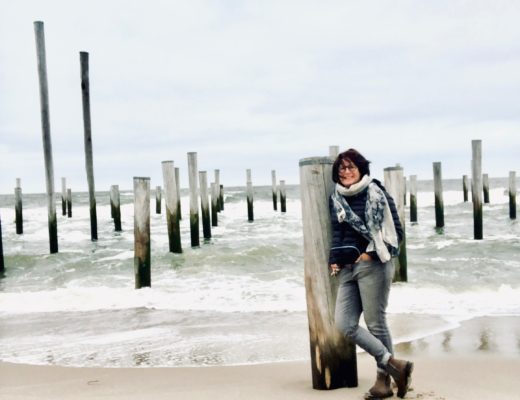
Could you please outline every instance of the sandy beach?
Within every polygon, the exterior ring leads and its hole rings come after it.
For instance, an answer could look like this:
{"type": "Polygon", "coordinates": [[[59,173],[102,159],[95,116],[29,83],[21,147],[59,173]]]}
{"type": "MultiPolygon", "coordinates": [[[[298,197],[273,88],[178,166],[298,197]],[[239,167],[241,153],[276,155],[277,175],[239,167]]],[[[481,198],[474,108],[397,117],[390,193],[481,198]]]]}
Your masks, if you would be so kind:
{"type": "MultiPolygon", "coordinates": [[[[361,399],[374,380],[374,361],[363,353],[358,355],[359,383],[358,388],[345,388],[328,391],[312,390],[309,361],[237,366],[178,368],[77,368],[0,363],[0,399],[169,399],[173,398],[202,399],[361,399]]],[[[411,359],[415,362],[412,389],[405,398],[446,400],[465,399],[505,399],[518,398],[516,381],[520,372],[520,317],[482,317],[465,322],[458,328],[396,346],[396,355],[411,359]]]]}

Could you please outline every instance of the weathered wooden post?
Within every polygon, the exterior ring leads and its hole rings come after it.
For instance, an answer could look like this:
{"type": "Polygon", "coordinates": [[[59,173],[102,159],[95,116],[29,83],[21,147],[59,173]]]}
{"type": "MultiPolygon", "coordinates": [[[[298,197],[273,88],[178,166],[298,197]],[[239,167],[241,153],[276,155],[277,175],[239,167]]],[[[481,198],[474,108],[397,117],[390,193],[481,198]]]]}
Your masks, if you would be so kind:
{"type": "Polygon", "coordinates": [[[156,198],[156,214],[161,214],[162,193],[162,191],[161,186],[156,186],[156,192],[155,190],[156,198]]]}
{"type": "Polygon", "coordinates": [[[277,190],[276,171],[274,170],[271,171],[272,185],[272,191],[273,207],[274,211],[277,211],[277,190]]]}
{"type": "Polygon", "coordinates": [[[169,251],[173,253],[182,253],[181,238],[178,209],[178,195],[176,177],[173,161],[163,161],[162,164],[163,182],[165,194],[165,205],[169,243],[169,251]]]}
{"type": "Polygon", "coordinates": [[[203,231],[203,237],[207,240],[211,239],[211,227],[210,214],[208,192],[207,175],[207,171],[199,171],[200,192],[201,206],[202,221],[203,231]]]}
{"type": "MultiPolygon", "coordinates": [[[[214,172],[214,181],[218,188],[219,186],[220,188],[220,171],[219,169],[215,169],[214,172]]],[[[220,201],[220,197],[219,195],[217,211],[220,212],[222,208],[221,207],[220,201]]]]}
{"type": "Polygon", "coordinates": [[[96,208],[95,189],[93,165],[92,137],[91,132],[90,92],[89,81],[89,52],[80,52],[81,78],[82,101],[83,109],[84,133],[85,157],[85,163],[88,183],[89,193],[90,218],[91,232],[91,240],[94,241],[98,240],[97,229],[97,215],[96,208]]]}
{"type": "Polygon", "coordinates": [[[62,215],[65,216],[67,215],[67,207],[66,200],[67,196],[66,189],[66,178],[62,176],[61,180],[62,192],[61,190],[62,209],[62,215]]]}
{"type": "Polygon", "coordinates": [[[110,197],[112,213],[113,213],[112,217],[114,221],[114,227],[116,232],[122,231],[121,221],[120,198],[119,189],[119,185],[112,185],[110,191],[110,197]]]}
{"type": "Polygon", "coordinates": [[[403,182],[403,169],[399,166],[394,167],[389,167],[384,169],[384,184],[388,192],[394,200],[398,213],[403,232],[403,239],[400,245],[399,257],[393,259],[395,268],[394,281],[400,281],[407,282],[407,257],[406,244],[405,221],[405,216],[402,192],[404,191],[402,186],[403,182]]]}
{"type": "Polygon", "coordinates": [[[509,211],[510,219],[516,219],[516,172],[514,171],[510,171],[509,174],[509,211]]]}
{"type": "Polygon", "coordinates": [[[220,194],[219,196],[219,191],[216,185],[216,183],[211,183],[211,218],[212,226],[216,227],[217,225],[218,227],[218,205],[220,194]]]}
{"type": "Polygon", "coordinates": [[[0,277],[4,277],[3,276],[5,272],[5,267],[3,249],[2,229],[1,224],[1,215],[0,217],[0,277]]]}
{"type": "Polygon", "coordinates": [[[466,202],[468,201],[468,189],[469,185],[468,181],[468,177],[467,175],[463,175],[463,201],[466,202]]]}
{"type": "Polygon", "coordinates": [[[150,223],[150,178],[144,177],[134,177],[134,260],[135,288],[151,287],[151,256],[150,223]]]}
{"type": "Polygon", "coordinates": [[[188,166],[189,180],[190,202],[190,222],[191,244],[192,247],[197,247],[200,245],[199,232],[199,224],[198,201],[198,181],[197,152],[188,152],[188,166]]]}
{"type": "Polygon", "coordinates": [[[307,308],[309,328],[313,389],[333,389],[341,387],[354,387],[358,385],[357,372],[357,360],[355,348],[355,344],[345,338],[336,328],[334,319],[335,305],[338,283],[338,278],[329,276],[328,260],[331,238],[331,231],[329,207],[329,197],[333,189],[332,172],[333,160],[329,157],[302,158],[299,163],[304,245],[304,268],[307,308]]]}
{"type": "Polygon", "coordinates": [[[53,165],[52,148],[50,128],[50,119],[48,90],[44,28],[44,24],[40,21],[35,21],[34,26],[36,43],[40,96],[42,135],[44,152],[46,179],[46,184],[48,211],[48,225],[50,248],[50,253],[58,253],[58,248],[56,205],[54,195],[54,178],[53,165]]]}
{"type": "Polygon", "coordinates": [[[405,207],[407,204],[407,178],[405,177],[403,177],[403,203],[405,207]]]}
{"type": "Polygon", "coordinates": [[[436,229],[442,229],[444,226],[444,211],[443,198],[442,175],[442,169],[441,162],[433,162],[434,185],[435,205],[436,229]]]}
{"type": "Polygon", "coordinates": [[[417,175],[411,175],[410,178],[410,222],[413,223],[417,223],[417,175]]]}
{"type": "Polygon", "coordinates": [[[111,218],[114,219],[115,213],[115,208],[114,197],[115,193],[114,186],[116,185],[111,185],[109,193],[109,197],[111,213],[111,218]]]}
{"type": "Polygon", "coordinates": [[[285,180],[280,180],[280,196],[281,212],[284,213],[286,212],[286,193],[285,180]]]}
{"type": "Polygon", "coordinates": [[[483,239],[483,225],[482,202],[482,168],[481,164],[482,158],[482,140],[472,140],[472,195],[473,205],[474,227],[474,239],[478,240],[483,239]]]}
{"type": "Polygon", "coordinates": [[[180,182],[180,171],[178,167],[175,167],[175,180],[176,184],[177,202],[177,216],[180,221],[182,219],[181,208],[181,201],[180,182]]]}
{"type": "Polygon", "coordinates": [[[16,234],[23,234],[23,220],[22,197],[22,193],[20,177],[16,179],[15,196],[15,212],[16,234]]]}
{"type": "Polygon", "coordinates": [[[225,210],[224,209],[224,188],[223,184],[220,184],[220,187],[218,187],[217,186],[219,195],[220,207],[221,211],[225,210]]]}
{"type": "Polygon", "coordinates": [[[329,157],[331,157],[335,162],[335,160],[339,154],[339,146],[335,145],[331,145],[330,147],[329,145],[329,157]]]}
{"type": "Polygon", "coordinates": [[[247,168],[246,172],[247,180],[246,184],[247,206],[248,218],[248,222],[252,222],[254,221],[253,200],[253,189],[251,177],[251,170],[247,168]]]}
{"type": "Polygon", "coordinates": [[[68,188],[67,191],[67,214],[68,218],[71,218],[72,216],[72,193],[70,188],[68,188]]]}
{"type": "Polygon", "coordinates": [[[482,178],[483,186],[483,195],[485,205],[490,203],[489,192],[489,178],[488,174],[483,174],[482,178]]]}

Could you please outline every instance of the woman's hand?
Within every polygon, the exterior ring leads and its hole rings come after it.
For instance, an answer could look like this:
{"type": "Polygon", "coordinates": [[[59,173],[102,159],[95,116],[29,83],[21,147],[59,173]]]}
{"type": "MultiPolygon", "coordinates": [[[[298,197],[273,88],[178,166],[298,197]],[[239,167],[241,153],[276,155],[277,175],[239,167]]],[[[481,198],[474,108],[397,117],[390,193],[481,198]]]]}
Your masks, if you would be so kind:
{"type": "Polygon", "coordinates": [[[371,261],[372,259],[372,258],[369,254],[365,253],[363,253],[356,259],[355,263],[357,263],[361,261],[371,261]]]}
{"type": "Polygon", "coordinates": [[[340,267],[336,264],[331,264],[330,267],[331,271],[330,275],[332,276],[336,276],[340,270],[340,267]]]}

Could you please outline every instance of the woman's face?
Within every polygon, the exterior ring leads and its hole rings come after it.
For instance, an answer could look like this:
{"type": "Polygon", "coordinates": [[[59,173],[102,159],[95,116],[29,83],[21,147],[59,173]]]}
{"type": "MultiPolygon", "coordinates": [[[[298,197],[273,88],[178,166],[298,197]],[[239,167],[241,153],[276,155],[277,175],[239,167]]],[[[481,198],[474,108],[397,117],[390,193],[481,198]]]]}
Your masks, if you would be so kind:
{"type": "Polygon", "coordinates": [[[361,175],[359,170],[355,164],[351,160],[347,159],[343,160],[339,167],[338,172],[340,182],[343,186],[347,188],[361,180],[361,175]]]}

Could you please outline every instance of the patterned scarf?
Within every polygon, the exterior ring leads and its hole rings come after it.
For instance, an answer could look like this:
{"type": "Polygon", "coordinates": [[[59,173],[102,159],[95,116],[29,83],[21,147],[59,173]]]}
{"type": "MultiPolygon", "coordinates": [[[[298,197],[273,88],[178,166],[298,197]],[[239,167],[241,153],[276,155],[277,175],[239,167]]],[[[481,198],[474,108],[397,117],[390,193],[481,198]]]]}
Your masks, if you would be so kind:
{"type": "Polygon", "coordinates": [[[389,261],[392,256],[398,255],[398,240],[390,208],[384,192],[376,183],[372,182],[372,178],[366,174],[359,182],[347,188],[339,184],[335,184],[335,189],[332,195],[332,199],[339,223],[346,222],[355,230],[365,238],[369,243],[366,251],[376,251],[378,256],[383,263],[389,261]],[[368,187],[367,200],[365,210],[365,222],[355,214],[343,196],[349,197],[361,192],[368,187]],[[387,249],[387,243],[390,247],[390,251],[387,249]]]}

